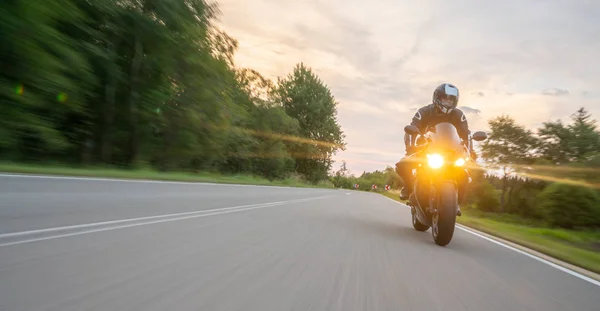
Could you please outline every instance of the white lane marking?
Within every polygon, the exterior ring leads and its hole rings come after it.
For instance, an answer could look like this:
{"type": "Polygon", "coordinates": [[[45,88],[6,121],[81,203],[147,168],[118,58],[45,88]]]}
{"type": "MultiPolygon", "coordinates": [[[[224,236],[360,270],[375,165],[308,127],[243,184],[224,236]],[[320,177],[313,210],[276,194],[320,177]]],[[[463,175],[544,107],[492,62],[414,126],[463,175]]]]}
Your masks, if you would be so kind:
{"type": "Polygon", "coordinates": [[[129,183],[140,183],[163,184],[195,185],[217,186],[230,187],[247,187],[270,188],[296,189],[311,190],[334,190],[336,189],[322,188],[307,188],[288,186],[255,185],[247,184],[223,183],[214,183],[198,181],[191,181],[187,182],[183,181],[169,181],[145,179],[121,179],[115,178],[87,177],[69,176],[47,175],[25,174],[18,174],[0,173],[0,177],[21,178],[44,179],[58,179],[67,180],[90,181],[120,182],[129,183]]]}
{"type": "Polygon", "coordinates": [[[61,227],[36,230],[21,232],[11,233],[0,235],[1,238],[29,235],[38,233],[51,232],[63,230],[93,227],[103,225],[112,225],[124,222],[129,222],[159,218],[167,218],[152,221],[138,222],[131,224],[127,224],[80,231],[76,232],[22,240],[0,244],[0,247],[15,245],[59,238],[120,229],[147,225],[173,221],[197,218],[231,213],[282,205],[310,201],[324,198],[330,196],[322,196],[311,198],[285,201],[273,202],[224,208],[193,212],[180,213],[128,219],[95,223],[61,227]]]}
{"type": "Polygon", "coordinates": [[[65,230],[85,228],[106,225],[119,224],[119,223],[140,221],[161,218],[165,218],[179,216],[198,214],[219,211],[238,209],[258,206],[265,207],[272,205],[300,202],[313,199],[321,198],[323,197],[312,198],[295,200],[260,203],[247,205],[243,205],[230,207],[211,209],[188,212],[176,213],[141,217],[107,221],[75,225],[33,230],[0,234],[0,239],[9,237],[13,237],[59,231],[65,230]]]}
{"type": "MultiPolygon", "coordinates": [[[[595,285],[600,287],[600,282],[594,279],[584,275],[577,272],[554,263],[542,258],[518,249],[516,248],[480,234],[469,229],[462,225],[457,224],[456,228],[484,239],[495,244],[514,251],[545,264],[564,272],[595,285]]],[[[383,196],[385,198],[393,202],[402,206],[410,209],[410,207],[402,203],[387,197],[383,196]]]]}
{"type": "Polygon", "coordinates": [[[474,235],[496,244],[512,250],[526,256],[546,264],[557,269],[584,280],[589,282],[597,286],[600,286],[600,282],[596,280],[564,267],[521,250],[480,234],[469,229],[459,224],[457,228],[474,235]]]}

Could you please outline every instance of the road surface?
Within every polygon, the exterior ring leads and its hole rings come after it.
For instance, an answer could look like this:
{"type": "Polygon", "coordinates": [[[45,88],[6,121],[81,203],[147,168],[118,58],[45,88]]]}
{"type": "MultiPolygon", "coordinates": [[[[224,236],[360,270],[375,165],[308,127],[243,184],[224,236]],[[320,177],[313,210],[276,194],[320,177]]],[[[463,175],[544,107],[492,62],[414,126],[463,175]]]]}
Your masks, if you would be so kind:
{"type": "Polygon", "coordinates": [[[130,182],[90,179],[21,177],[1,175],[0,180],[0,311],[137,310],[241,310],[245,311],[320,310],[481,310],[486,311],[565,310],[597,311],[600,304],[600,286],[459,229],[447,248],[433,244],[430,231],[421,233],[411,229],[409,209],[382,196],[353,191],[153,182],[130,182]]]}

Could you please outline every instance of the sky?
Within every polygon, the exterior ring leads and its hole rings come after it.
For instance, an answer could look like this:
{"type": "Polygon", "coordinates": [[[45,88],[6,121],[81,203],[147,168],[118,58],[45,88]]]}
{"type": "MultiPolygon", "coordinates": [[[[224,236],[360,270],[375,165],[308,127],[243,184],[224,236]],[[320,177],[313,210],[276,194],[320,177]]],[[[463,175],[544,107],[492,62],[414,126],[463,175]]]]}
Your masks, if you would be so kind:
{"type": "Polygon", "coordinates": [[[496,1],[462,0],[447,1],[441,0],[218,0],[221,13],[218,25],[238,41],[239,47],[235,59],[237,66],[253,68],[268,78],[275,79],[288,75],[297,63],[304,62],[327,84],[339,104],[337,117],[346,137],[347,149],[334,155],[336,170],[344,159],[351,173],[356,174],[392,166],[404,155],[403,130],[419,107],[430,104],[434,87],[445,82],[454,83],[461,91],[459,106],[466,113],[472,131],[488,130],[487,121],[502,114],[510,115],[519,123],[531,129],[539,127],[545,121],[560,119],[566,121],[579,107],[584,107],[600,120],[600,1],[596,0],[510,0],[496,1]]]}

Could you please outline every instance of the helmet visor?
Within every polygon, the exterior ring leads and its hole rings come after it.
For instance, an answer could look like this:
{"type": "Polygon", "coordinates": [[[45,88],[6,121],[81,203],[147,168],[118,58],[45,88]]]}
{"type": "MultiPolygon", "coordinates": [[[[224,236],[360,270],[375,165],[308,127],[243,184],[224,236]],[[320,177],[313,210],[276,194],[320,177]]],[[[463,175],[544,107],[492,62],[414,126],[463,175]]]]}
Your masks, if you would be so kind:
{"type": "Polygon", "coordinates": [[[457,102],[457,98],[455,96],[449,95],[444,95],[440,97],[438,101],[440,110],[444,113],[450,113],[455,107],[457,102]]]}

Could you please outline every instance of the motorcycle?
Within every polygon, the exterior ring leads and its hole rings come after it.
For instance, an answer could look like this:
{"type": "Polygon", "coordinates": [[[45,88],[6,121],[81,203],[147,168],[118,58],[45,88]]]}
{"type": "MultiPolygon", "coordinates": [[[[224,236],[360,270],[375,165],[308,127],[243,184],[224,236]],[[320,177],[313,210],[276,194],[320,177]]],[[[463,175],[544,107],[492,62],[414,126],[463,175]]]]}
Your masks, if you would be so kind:
{"type": "MultiPolygon", "coordinates": [[[[416,126],[407,125],[404,130],[410,135],[417,136],[416,151],[417,161],[413,192],[409,197],[407,205],[411,208],[412,223],[415,230],[423,232],[431,227],[433,239],[437,245],[444,246],[450,243],[455,229],[456,217],[461,215],[458,204],[458,182],[461,174],[468,174],[465,169],[466,162],[471,161],[469,149],[463,145],[456,128],[450,123],[443,122],[429,128],[426,134],[422,134],[416,126]]],[[[469,136],[469,147],[473,141],[482,141],[487,139],[487,133],[479,131],[469,136]]]]}

